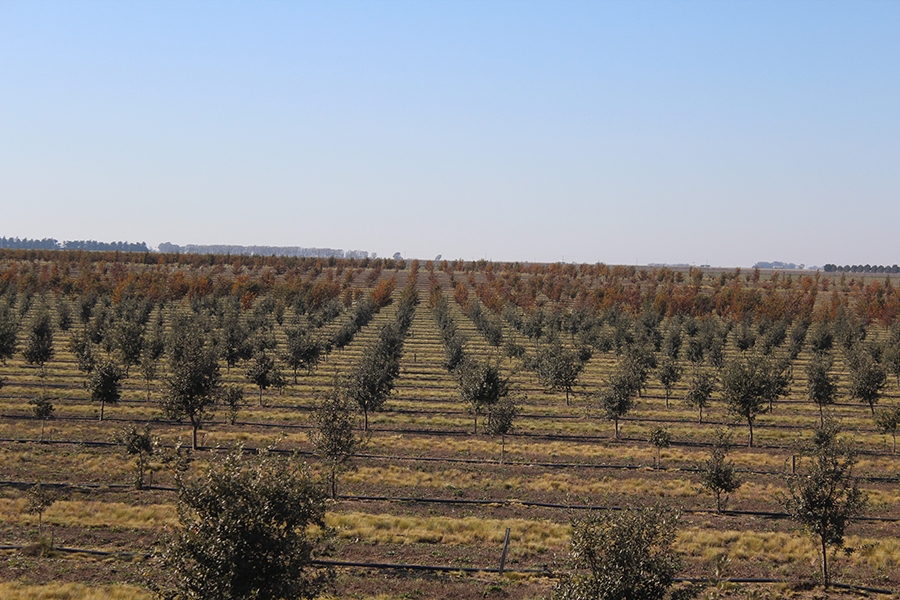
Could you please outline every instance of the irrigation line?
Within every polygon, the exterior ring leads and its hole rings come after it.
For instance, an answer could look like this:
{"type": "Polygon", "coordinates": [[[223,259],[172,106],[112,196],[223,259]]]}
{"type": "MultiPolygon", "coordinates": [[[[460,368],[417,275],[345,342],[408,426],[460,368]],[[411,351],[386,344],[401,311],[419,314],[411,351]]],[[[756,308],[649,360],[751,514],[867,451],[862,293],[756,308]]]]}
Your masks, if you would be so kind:
{"type": "MultiPolygon", "coordinates": [[[[606,436],[592,435],[580,435],[560,433],[537,433],[521,432],[508,435],[514,438],[542,439],[553,441],[568,441],[580,443],[603,442],[627,442],[650,443],[648,439],[623,437],[614,440],[606,436]]],[[[471,437],[473,433],[463,430],[449,430],[390,428],[371,428],[372,433],[391,434],[399,433],[411,435],[436,436],[471,437]]],[[[286,429],[310,430],[315,427],[309,424],[271,423],[236,421],[233,425],[252,427],[286,429]]],[[[175,427],[184,424],[177,421],[156,418],[144,419],[113,417],[107,417],[105,421],[113,422],[159,424],[175,427]]],[[[701,448],[708,448],[714,445],[710,442],[674,441],[670,444],[674,447],[701,448]]],[[[80,416],[69,416],[67,417],[53,417],[57,421],[68,421],[99,422],[96,417],[80,416]]],[[[859,449],[856,454],[868,456],[895,456],[892,452],[859,449]]],[[[792,450],[786,446],[756,445],[755,449],[762,450],[787,451],[792,450]]],[[[7,414],[0,417],[18,420],[34,420],[32,416],[25,414],[7,414]]],[[[207,426],[232,425],[226,421],[206,421],[207,426]]],[[[667,422],[662,420],[643,419],[632,422],[667,422]]],[[[705,424],[727,425],[727,423],[710,421],[705,424]]]]}
{"type": "MultiPolygon", "coordinates": [[[[651,465],[626,465],[583,463],[558,463],[527,461],[506,461],[503,465],[510,466],[533,467],[556,469],[624,470],[628,471],[655,470],[651,465]]],[[[503,466],[496,461],[481,459],[473,459],[442,457],[416,457],[393,455],[355,454],[354,458],[363,458],[377,460],[390,460],[414,462],[424,462],[497,466],[503,466]]],[[[122,445],[115,442],[91,441],[51,440],[40,441],[32,439],[0,438],[0,443],[58,445],[78,445],[90,447],[118,447],[122,445]]],[[[745,469],[735,469],[740,474],[755,476],[769,476],[780,477],[786,474],[781,471],[765,471],[745,469]]],[[[900,477],[858,476],[856,480],[874,483],[893,483],[900,482],[900,477]]],[[[293,449],[281,449],[275,448],[267,451],[280,454],[318,457],[315,452],[293,449]]],[[[670,467],[662,470],[689,473],[699,473],[703,470],[698,467],[670,467]]],[[[264,449],[251,447],[242,447],[245,454],[259,454],[264,449]]],[[[228,449],[219,447],[198,447],[198,450],[214,451],[228,449]]],[[[173,444],[160,444],[160,448],[175,448],[173,444]]]]}
{"type": "MultiPolygon", "coordinates": [[[[524,507],[545,508],[557,510],[598,510],[617,511],[626,510],[626,507],[595,505],[566,504],[508,499],[483,500],[411,497],[339,495],[336,497],[341,500],[367,502],[399,502],[415,504],[433,504],[500,507],[524,507]]],[[[717,511],[710,509],[682,509],[681,512],[688,514],[715,514],[725,516],[751,516],[769,519],[790,519],[790,513],[764,511],[727,510],[717,511]]],[[[45,487],[55,489],[88,489],[94,491],[102,491],[135,490],[134,485],[124,484],[85,484],[63,483],[40,483],[45,487]]],[[[38,483],[36,482],[12,481],[0,481],[0,487],[10,487],[25,491],[38,483]]],[[[900,522],[900,518],[876,517],[855,517],[854,521],[893,523],[900,522]]],[[[144,486],[142,490],[176,492],[177,488],[165,486],[144,486]]]]}
{"type": "MultiPolygon", "coordinates": [[[[375,563],[314,559],[310,563],[317,566],[326,566],[388,570],[401,570],[435,572],[492,573],[501,573],[499,567],[468,567],[441,565],[423,565],[384,563],[375,563]]],[[[797,584],[796,580],[765,578],[726,578],[714,580],[707,578],[676,578],[672,580],[677,583],[695,583],[712,585],[717,581],[730,583],[797,584]]],[[[63,547],[51,547],[50,551],[98,556],[151,559],[153,554],[137,552],[108,551],[63,547]]],[[[887,595],[896,595],[895,591],[879,588],[840,583],[830,583],[831,587],[842,589],[887,595]]],[[[553,578],[557,574],[547,567],[543,568],[522,569],[504,568],[502,573],[542,574],[553,578]]],[[[24,550],[28,546],[16,545],[0,545],[0,551],[24,550]]]]}

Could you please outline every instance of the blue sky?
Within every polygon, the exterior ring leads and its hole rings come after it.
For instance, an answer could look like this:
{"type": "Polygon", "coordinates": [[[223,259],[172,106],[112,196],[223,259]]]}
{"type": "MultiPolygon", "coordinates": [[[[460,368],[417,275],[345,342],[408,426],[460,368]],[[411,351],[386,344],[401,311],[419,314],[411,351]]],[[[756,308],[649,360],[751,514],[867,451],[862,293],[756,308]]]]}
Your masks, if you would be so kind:
{"type": "Polygon", "coordinates": [[[624,263],[684,263],[738,266],[774,260],[811,264],[900,264],[900,2],[388,2],[24,2],[0,0],[0,236],[212,244],[289,245],[358,249],[407,257],[624,263]]]}

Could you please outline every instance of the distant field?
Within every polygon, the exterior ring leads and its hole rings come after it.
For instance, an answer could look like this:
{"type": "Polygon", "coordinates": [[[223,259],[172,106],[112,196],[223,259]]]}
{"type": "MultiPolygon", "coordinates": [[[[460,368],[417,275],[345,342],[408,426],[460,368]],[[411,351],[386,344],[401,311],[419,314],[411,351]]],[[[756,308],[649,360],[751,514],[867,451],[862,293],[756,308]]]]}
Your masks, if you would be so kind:
{"type": "Polygon", "coordinates": [[[857,551],[836,556],[832,562],[835,581],[900,592],[900,462],[892,452],[891,437],[877,430],[869,405],[849,397],[849,347],[871,348],[890,375],[875,408],[899,404],[900,389],[889,359],[900,295],[883,275],[646,269],[631,267],[309,259],[0,251],[0,304],[17,327],[15,352],[0,367],[0,534],[6,549],[0,568],[0,596],[11,598],[145,598],[147,578],[164,578],[146,559],[163,532],[177,525],[173,476],[158,456],[151,458],[145,490],[131,488],[135,460],[112,441],[125,424],[148,425],[164,449],[190,444],[190,425],[166,419],[161,410],[168,361],[164,350],[152,377],[144,378],[140,362],[130,366],[119,402],[101,407],[91,399],[71,341],[75,335],[91,338],[95,359],[125,364],[122,322],[139,322],[144,345],[159,330],[164,344],[178,315],[202,315],[220,340],[228,311],[276,359],[286,378],[284,388],[260,390],[245,377],[252,359],[221,360],[222,382],[240,386],[245,394],[232,425],[220,404],[200,430],[191,469],[236,446],[293,451],[318,474],[326,474],[309,441],[312,410],[335,379],[348,374],[384,325],[396,316],[397,299],[409,284],[419,296],[394,388],[383,409],[369,414],[370,441],[338,482],[338,498],[328,504],[328,523],[336,529],[328,560],[470,568],[498,568],[506,528],[511,531],[505,574],[338,568],[333,597],[384,598],[548,598],[556,575],[568,569],[569,519],[590,507],[639,507],[659,505],[682,511],[676,546],[685,559],[681,578],[773,578],[787,583],[724,585],[700,593],[740,597],[814,597],[819,561],[814,541],[783,515],[784,476],[798,460],[797,443],[809,439],[821,416],[807,396],[806,365],[813,357],[811,336],[826,323],[834,338],[827,354],[838,382],[837,401],[826,409],[859,454],[855,472],[869,498],[864,518],[851,526],[847,543],[857,551]],[[784,340],[768,349],[771,359],[789,359],[792,331],[810,326],[791,362],[789,391],[755,421],[753,447],[747,447],[747,422],[734,419],[716,391],[702,416],[684,401],[691,372],[761,352],[767,332],[777,323],[785,324],[784,340]],[[459,399],[457,380],[447,369],[444,337],[433,307],[437,295],[446,298],[466,355],[498,364],[521,411],[500,462],[501,439],[484,434],[484,416],[473,434],[474,417],[459,399]],[[681,334],[677,363],[685,372],[666,400],[663,387],[652,369],[634,407],[619,420],[619,439],[596,401],[634,344],[650,343],[653,355],[661,359],[676,325],[681,334]],[[361,300],[372,296],[381,307],[341,350],[334,346],[310,369],[291,370],[285,359],[289,330],[300,328],[320,342],[334,340],[361,300]],[[699,478],[718,428],[732,427],[734,446],[729,454],[744,482],[721,514],[699,478]],[[534,369],[534,358],[555,341],[563,348],[592,350],[566,404],[565,389],[550,390],[534,369]],[[130,554],[88,555],[39,548],[37,515],[25,513],[27,489],[38,482],[48,486],[56,501],[43,512],[43,534],[56,547],[130,554]],[[52,357],[41,367],[25,360],[31,328],[44,310],[52,317],[52,357]],[[723,344],[719,359],[687,357],[693,326],[714,322],[723,344]],[[53,403],[54,415],[45,424],[33,417],[30,401],[43,395],[53,403]],[[673,443],[658,454],[648,437],[657,426],[668,429],[673,443]],[[714,573],[719,556],[729,558],[726,571],[714,573]],[[754,341],[741,352],[738,339],[754,341]]]}

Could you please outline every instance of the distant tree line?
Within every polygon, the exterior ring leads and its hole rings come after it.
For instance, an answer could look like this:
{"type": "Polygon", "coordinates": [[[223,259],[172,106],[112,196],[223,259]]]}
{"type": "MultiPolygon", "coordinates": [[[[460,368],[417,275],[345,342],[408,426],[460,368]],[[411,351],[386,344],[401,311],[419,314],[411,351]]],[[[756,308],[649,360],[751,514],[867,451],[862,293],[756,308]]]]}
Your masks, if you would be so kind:
{"type": "Polygon", "coordinates": [[[833,264],[828,264],[824,265],[824,272],[840,272],[863,273],[900,273],[900,267],[896,264],[891,266],[873,265],[846,265],[842,266],[833,264]]]}
{"type": "Polygon", "coordinates": [[[323,248],[310,248],[291,246],[286,247],[278,246],[252,246],[230,245],[200,245],[190,244],[182,246],[165,242],[159,245],[159,251],[164,253],[240,255],[269,256],[307,257],[328,258],[376,258],[377,254],[359,250],[345,251],[341,249],[323,248]]]}
{"type": "Polygon", "coordinates": [[[34,239],[25,238],[21,239],[17,237],[13,238],[0,237],[0,248],[7,249],[46,250],[74,250],[97,251],[147,252],[150,252],[145,242],[133,243],[119,241],[115,242],[99,242],[94,240],[60,241],[52,238],[34,239]]]}

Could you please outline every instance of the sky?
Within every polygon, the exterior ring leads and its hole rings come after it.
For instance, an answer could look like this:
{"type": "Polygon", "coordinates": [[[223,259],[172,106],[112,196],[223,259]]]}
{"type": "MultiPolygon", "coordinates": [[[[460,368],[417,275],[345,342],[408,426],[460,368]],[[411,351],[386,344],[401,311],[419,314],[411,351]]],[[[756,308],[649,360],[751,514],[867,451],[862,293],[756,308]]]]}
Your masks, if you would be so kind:
{"type": "Polygon", "coordinates": [[[0,236],[159,243],[329,247],[410,258],[626,264],[676,263],[733,267],[773,260],[809,264],[900,264],[900,2],[488,1],[180,1],[52,2],[0,0],[0,236]]]}

